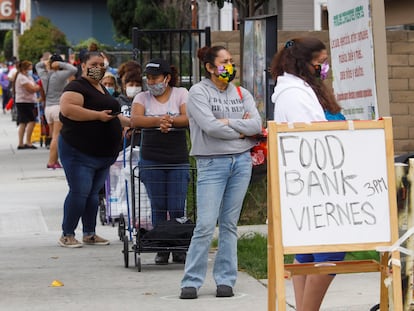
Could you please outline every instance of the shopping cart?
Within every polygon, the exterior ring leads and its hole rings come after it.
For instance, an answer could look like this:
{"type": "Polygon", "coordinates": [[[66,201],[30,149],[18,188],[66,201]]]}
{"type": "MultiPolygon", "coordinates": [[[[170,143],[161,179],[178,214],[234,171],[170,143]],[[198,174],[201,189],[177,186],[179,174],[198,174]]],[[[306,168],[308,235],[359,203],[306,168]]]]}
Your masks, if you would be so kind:
{"type": "MultiPolygon", "coordinates": [[[[132,228],[126,223],[129,223],[130,205],[131,192],[129,182],[130,184],[130,165],[136,165],[133,163],[138,163],[139,155],[139,147],[130,147],[126,145],[127,140],[125,137],[123,151],[121,151],[116,161],[111,165],[108,176],[105,181],[105,185],[100,192],[99,197],[99,215],[102,225],[109,224],[113,226],[118,222],[118,236],[122,242],[127,230],[132,232],[132,228]]],[[[132,239],[131,234],[129,239],[132,239]]]]}
{"type": "MultiPolygon", "coordinates": [[[[132,241],[125,235],[123,239],[123,252],[125,268],[129,268],[129,253],[133,252],[135,266],[140,273],[142,268],[141,259],[141,253],[154,253],[163,252],[182,253],[187,251],[189,246],[195,225],[196,205],[196,169],[189,166],[185,167],[181,165],[165,165],[140,167],[137,165],[131,167],[131,211],[128,218],[130,224],[132,228],[132,241]],[[189,181],[186,188],[185,213],[184,217],[172,219],[159,223],[153,228],[152,225],[152,218],[151,203],[144,185],[142,181],[142,177],[145,172],[154,172],[158,170],[170,172],[174,171],[176,172],[185,170],[189,172],[189,181]]],[[[157,196],[162,199],[173,198],[174,194],[169,193],[168,197],[165,193],[164,197],[157,196]]],[[[159,180],[154,180],[153,183],[159,183],[159,180]]],[[[179,181],[174,181],[169,184],[176,183],[179,181]]]]}

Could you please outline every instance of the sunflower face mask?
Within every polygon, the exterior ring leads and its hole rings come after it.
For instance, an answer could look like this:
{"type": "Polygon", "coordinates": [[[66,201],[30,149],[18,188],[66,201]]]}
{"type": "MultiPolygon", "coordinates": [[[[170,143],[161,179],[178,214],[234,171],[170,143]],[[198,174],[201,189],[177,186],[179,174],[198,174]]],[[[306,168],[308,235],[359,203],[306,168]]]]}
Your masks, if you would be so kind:
{"type": "Polygon", "coordinates": [[[235,77],[236,73],[235,65],[233,64],[228,64],[224,66],[219,66],[217,67],[218,71],[218,78],[219,80],[224,82],[227,83],[231,82],[235,77]]]}

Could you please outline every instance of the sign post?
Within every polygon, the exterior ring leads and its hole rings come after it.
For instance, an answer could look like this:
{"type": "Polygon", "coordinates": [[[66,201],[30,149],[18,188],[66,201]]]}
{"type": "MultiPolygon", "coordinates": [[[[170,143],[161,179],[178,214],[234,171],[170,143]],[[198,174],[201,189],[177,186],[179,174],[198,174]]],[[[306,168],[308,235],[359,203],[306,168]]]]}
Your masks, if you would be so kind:
{"type": "MultiPolygon", "coordinates": [[[[393,245],[398,239],[398,222],[395,183],[392,129],[391,117],[375,121],[319,122],[311,123],[279,124],[275,122],[268,122],[268,199],[269,235],[268,296],[269,310],[275,310],[277,297],[277,310],[282,311],[286,310],[285,294],[285,277],[301,274],[328,274],[332,273],[381,272],[382,282],[387,276],[388,252],[383,253],[381,262],[371,261],[351,261],[285,265],[283,259],[285,254],[376,250],[381,247],[389,248],[392,268],[393,311],[402,311],[400,261],[400,254],[393,245]]],[[[385,287],[381,281],[381,311],[388,310],[388,295],[385,287]]]]}

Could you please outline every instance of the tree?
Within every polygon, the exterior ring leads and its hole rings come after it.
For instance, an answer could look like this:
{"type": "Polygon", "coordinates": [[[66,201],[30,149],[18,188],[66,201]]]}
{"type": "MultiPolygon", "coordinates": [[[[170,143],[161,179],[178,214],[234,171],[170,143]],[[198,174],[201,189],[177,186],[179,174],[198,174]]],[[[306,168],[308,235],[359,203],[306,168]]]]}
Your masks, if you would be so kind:
{"type": "Polygon", "coordinates": [[[111,16],[118,36],[123,39],[131,38],[133,27],[137,27],[140,29],[163,29],[182,28],[189,29],[191,25],[191,7],[190,2],[179,0],[150,0],[137,0],[133,1],[129,0],[108,0],[107,6],[111,16]]]}
{"type": "Polygon", "coordinates": [[[7,60],[13,59],[11,58],[15,55],[13,55],[13,32],[14,31],[10,30],[6,32],[5,37],[3,43],[4,55],[7,60]]]}
{"type": "Polygon", "coordinates": [[[42,55],[45,51],[56,52],[60,52],[61,49],[68,46],[67,40],[65,34],[52,24],[48,18],[40,16],[34,20],[30,29],[25,31],[19,38],[19,50],[18,52],[20,60],[28,60],[34,63],[37,63],[42,55]]]}
{"type": "Polygon", "coordinates": [[[107,0],[107,7],[113,22],[115,28],[116,34],[119,38],[125,39],[131,38],[131,30],[134,23],[135,10],[137,6],[137,1],[127,0],[107,0]]]}

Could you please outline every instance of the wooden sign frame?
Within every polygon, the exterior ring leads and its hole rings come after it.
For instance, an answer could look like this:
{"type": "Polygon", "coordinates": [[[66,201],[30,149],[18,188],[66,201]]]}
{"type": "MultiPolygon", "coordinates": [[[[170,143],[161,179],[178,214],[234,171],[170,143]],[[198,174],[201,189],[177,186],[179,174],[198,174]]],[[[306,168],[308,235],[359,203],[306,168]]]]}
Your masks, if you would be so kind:
{"type": "MultiPolygon", "coordinates": [[[[392,304],[392,311],[402,311],[402,299],[400,257],[400,252],[391,248],[391,246],[399,239],[397,208],[395,184],[392,124],[391,117],[370,121],[315,122],[311,123],[296,123],[290,124],[284,123],[268,122],[268,186],[267,190],[268,198],[268,311],[275,311],[277,302],[277,311],[286,311],[285,279],[296,274],[321,274],[340,273],[381,272],[380,311],[388,310],[388,304],[392,304]],[[350,243],[330,245],[323,244],[286,246],[283,242],[283,225],[281,199],[281,183],[279,175],[280,165],[278,144],[281,134],[288,133],[301,134],[301,132],[354,131],[362,131],[371,129],[378,129],[384,133],[385,159],[386,164],[389,217],[389,241],[375,241],[368,243],[350,243]],[[389,247],[391,252],[382,253],[380,262],[372,261],[346,261],[320,265],[308,264],[284,264],[284,255],[298,253],[313,253],[331,251],[355,251],[374,250],[378,247],[389,247]],[[392,272],[392,290],[391,301],[388,300],[388,290],[384,284],[387,273],[389,254],[391,258],[392,272]]],[[[352,152],[358,152],[358,146],[354,147],[352,152]]]]}

